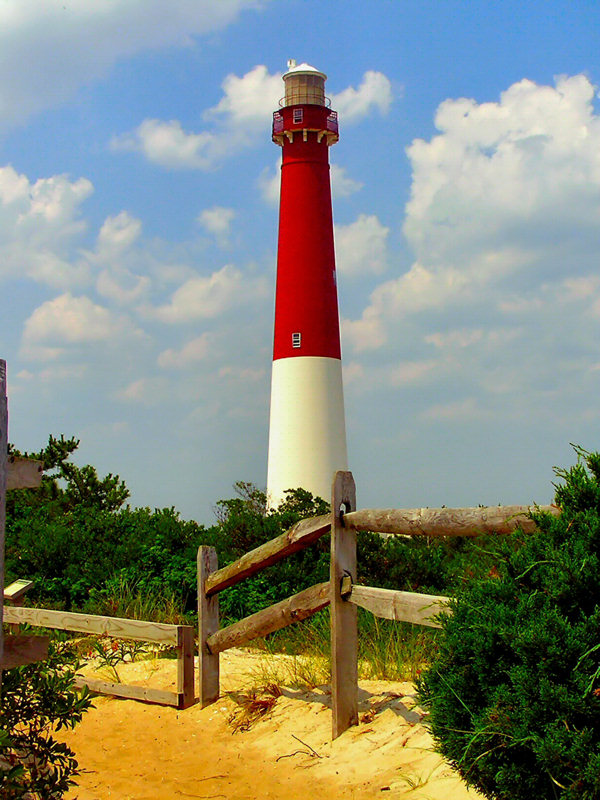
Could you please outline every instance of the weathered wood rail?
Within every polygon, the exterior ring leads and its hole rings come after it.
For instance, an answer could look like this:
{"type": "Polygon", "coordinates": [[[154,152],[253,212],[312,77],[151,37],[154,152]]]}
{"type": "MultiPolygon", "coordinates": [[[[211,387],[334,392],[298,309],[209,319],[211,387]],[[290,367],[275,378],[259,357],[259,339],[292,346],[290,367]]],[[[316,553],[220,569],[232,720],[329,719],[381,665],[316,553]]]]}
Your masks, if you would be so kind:
{"type": "Polygon", "coordinates": [[[150,642],[174,646],[177,652],[177,691],[173,692],[79,677],[75,680],[78,686],[86,685],[95,692],[126,698],[143,700],[184,709],[195,703],[194,681],[194,631],[192,626],[153,623],[144,621],[25,607],[5,606],[4,611],[4,621],[13,624],[28,624],[35,627],[56,629],[150,642]]]}
{"type": "Polygon", "coordinates": [[[333,483],[330,514],[301,521],[285,533],[246,554],[235,562],[219,569],[215,548],[203,546],[198,550],[198,601],[199,641],[198,677],[200,703],[204,707],[219,698],[219,654],[229,648],[242,645],[306,618],[326,607],[330,607],[332,694],[332,737],[336,737],[358,722],[358,657],[357,607],[365,608],[378,617],[432,627],[440,627],[439,614],[448,613],[449,597],[361,586],[354,583],[357,573],[356,532],[367,531],[396,535],[438,537],[461,536],[471,537],[483,534],[507,534],[519,528],[527,534],[537,529],[531,512],[561,513],[556,506],[503,506],[468,508],[374,509],[356,510],[355,484],[351,472],[336,472],[333,483]],[[309,545],[330,531],[331,535],[330,579],[220,630],[218,593],[309,545]]]}

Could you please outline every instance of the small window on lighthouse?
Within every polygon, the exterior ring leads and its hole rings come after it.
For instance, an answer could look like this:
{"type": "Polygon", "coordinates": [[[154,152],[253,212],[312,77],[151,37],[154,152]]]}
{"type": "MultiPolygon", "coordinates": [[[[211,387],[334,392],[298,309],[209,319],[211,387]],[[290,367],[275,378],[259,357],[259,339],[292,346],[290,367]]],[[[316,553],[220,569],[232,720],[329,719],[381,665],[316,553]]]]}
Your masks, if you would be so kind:
{"type": "Polygon", "coordinates": [[[298,124],[303,122],[303,109],[301,108],[294,108],[293,113],[293,122],[294,124],[298,124]]]}
{"type": "Polygon", "coordinates": [[[294,332],[296,333],[292,333],[292,347],[295,348],[300,348],[301,346],[301,333],[299,332],[294,332]]]}

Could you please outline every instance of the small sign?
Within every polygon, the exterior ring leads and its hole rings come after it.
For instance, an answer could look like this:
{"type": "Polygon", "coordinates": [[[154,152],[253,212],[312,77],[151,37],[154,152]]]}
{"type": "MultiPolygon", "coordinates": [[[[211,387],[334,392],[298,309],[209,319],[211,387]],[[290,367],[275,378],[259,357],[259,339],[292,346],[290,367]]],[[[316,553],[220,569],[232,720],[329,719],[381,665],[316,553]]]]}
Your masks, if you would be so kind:
{"type": "Polygon", "coordinates": [[[20,579],[15,581],[3,589],[4,600],[15,601],[20,599],[33,585],[33,581],[24,579],[20,579]]]}

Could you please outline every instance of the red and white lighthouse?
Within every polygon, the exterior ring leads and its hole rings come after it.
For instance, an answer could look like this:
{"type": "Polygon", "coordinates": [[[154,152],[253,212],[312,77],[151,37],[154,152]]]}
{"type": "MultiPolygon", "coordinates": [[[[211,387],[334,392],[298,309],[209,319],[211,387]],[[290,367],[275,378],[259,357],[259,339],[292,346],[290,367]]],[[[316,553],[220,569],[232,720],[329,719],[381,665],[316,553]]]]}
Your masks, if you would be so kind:
{"type": "Polygon", "coordinates": [[[307,64],[297,65],[291,60],[284,76],[285,94],[281,109],[273,114],[273,140],[282,147],[282,163],[269,444],[267,490],[271,507],[285,498],[284,490],[301,487],[325,499],[330,496],[333,472],[347,468],[346,438],[328,150],[338,139],[338,115],[328,107],[325,92],[326,75],[307,64]]]}

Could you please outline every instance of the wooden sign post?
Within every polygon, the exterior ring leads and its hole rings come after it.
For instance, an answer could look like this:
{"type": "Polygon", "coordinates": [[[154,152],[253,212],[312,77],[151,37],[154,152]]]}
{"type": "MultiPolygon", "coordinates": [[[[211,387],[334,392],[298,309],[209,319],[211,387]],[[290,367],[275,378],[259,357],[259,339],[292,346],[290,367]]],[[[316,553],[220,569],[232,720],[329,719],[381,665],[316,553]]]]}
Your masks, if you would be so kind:
{"type": "MultiPolygon", "coordinates": [[[[14,456],[8,456],[8,412],[6,366],[6,361],[0,358],[0,587],[4,587],[5,524],[6,520],[6,492],[13,489],[34,488],[41,485],[43,462],[14,456]]],[[[12,635],[5,638],[3,634],[4,604],[5,592],[0,590],[0,691],[2,684],[2,669],[26,664],[41,660],[47,656],[48,641],[46,637],[18,636],[12,635]]],[[[9,587],[9,599],[19,600],[30,585],[27,581],[19,581],[9,587]]]]}

